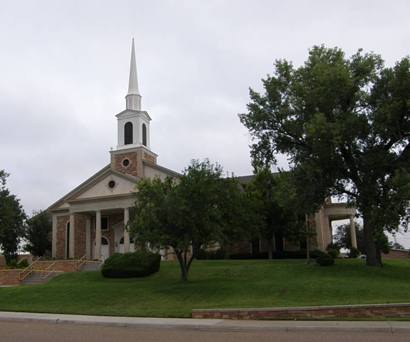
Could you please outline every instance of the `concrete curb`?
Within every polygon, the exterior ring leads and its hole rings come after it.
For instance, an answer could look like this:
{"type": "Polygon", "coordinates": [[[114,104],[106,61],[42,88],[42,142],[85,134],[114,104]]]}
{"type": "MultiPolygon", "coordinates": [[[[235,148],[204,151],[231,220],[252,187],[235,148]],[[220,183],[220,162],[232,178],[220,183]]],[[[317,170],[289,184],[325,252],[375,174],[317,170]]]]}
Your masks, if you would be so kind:
{"type": "Polygon", "coordinates": [[[132,317],[100,316],[73,315],[59,314],[27,313],[23,312],[0,312],[0,321],[25,322],[44,322],[54,324],[100,325],[107,326],[137,328],[166,329],[174,329],[216,331],[285,331],[289,332],[296,331],[317,331],[328,332],[343,331],[396,333],[403,332],[410,333],[410,322],[401,322],[385,321],[381,322],[369,321],[266,321],[237,321],[233,320],[211,319],[160,318],[132,317]]]}

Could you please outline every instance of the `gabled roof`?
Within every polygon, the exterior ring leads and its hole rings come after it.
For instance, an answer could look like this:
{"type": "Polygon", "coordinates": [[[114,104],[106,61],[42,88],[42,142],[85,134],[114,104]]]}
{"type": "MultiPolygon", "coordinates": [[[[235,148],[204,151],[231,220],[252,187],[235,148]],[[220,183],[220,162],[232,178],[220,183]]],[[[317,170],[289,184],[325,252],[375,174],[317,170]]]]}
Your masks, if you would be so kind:
{"type": "Polygon", "coordinates": [[[85,181],[64,196],[50,206],[47,210],[49,211],[56,210],[60,206],[69,200],[78,195],[92,186],[105,177],[110,174],[114,174],[117,176],[136,183],[139,178],[130,175],[126,175],[111,169],[111,165],[109,164],[93,175],[85,181]]]}
{"type": "Polygon", "coordinates": [[[171,176],[177,177],[181,177],[183,175],[179,173],[170,169],[164,167],[157,164],[155,164],[145,160],[143,160],[143,164],[154,169],[156,169],[163,172],[168,174],[171,176]]]}

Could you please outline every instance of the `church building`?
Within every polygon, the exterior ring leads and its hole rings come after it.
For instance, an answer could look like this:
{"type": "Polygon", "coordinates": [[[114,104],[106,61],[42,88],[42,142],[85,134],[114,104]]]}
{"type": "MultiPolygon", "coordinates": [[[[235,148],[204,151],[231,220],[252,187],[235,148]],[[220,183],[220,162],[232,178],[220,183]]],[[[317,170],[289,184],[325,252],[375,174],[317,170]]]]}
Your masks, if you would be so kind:
{"type": "MultiPolygon", "coordinates": [[[[127,108],[116,115],[117,121],[117,137],[118,141],[116,149],[110,151],[110,160],[109,164],[50,206],[48,210],[52,216],[52,257],[56,259],[77,259],[81,258],[103,260],[107,258],[114,253],[121,253],[134,251],[134,242],[130,237],[126,227],[130,217],[130,211],[135,202],[136,183],[143,178],[153,178],[180,177],[178,173],[157,164],[157,155],[150,148],[150,126],[151,116],[141,108],[141,95],[139,91],[135,55],[134,40],[132,44],[128,92],[125,98],[127,108]]],[[[316,234],[313,248],[324,250],[332,240],[331,220],[350,219],[352,234],[352,245],[357,247],[353,220],[356,210],[348,207],[342,203],[334,203],[327,201],[315,216],[316,234]]],[[[255,249],[255,242],[240,243],[242,253],[253,253],[255,249]]],[[[266,242],[259,241],[257,248],[259,253],[266,249],[266,242]]],[[[245,183],[251,180],[252,176],[238,177],[238,181],[245,183]]],[[[296,248],[284,241],[285,249],[296,248]]],[[[173,259],[173,255],[167,255],[164,259],[173,259]]]]}
{"type": "Polygon", "coordinates": [[[122,253],[134,250],[134,244],[125,228],[130,216],[130,208],[134,206],[136,185],[139,179],[159,177],[162,179],[168,176],[173,177],[179,177],[178,173],[157,164],[157,155],[150,149],[150,115],[141,108],[141,95],[139,91],[135,55],[134,40],[132,44],[128,92],[125,98],[126,102],[126,109],[116,115],[118,144],[115,150],[110,151],[110,163],[48,208],[52,216],[52,257],[57,259],[80,258],[84,256],[88,259],[104,259],[116,252],[122,253]]]}

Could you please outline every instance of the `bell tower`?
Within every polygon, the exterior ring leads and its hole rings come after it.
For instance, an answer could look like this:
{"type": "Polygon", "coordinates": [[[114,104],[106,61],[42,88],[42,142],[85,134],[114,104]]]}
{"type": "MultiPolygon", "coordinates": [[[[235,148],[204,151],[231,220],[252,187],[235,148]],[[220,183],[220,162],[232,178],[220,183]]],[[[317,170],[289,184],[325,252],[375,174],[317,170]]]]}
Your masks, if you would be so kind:
{"type": "Polygon", "coordinates": [[[139,177],[143,177],[143,162],[156,164],[156,159],[157,155],[150,150],[150,124],[151,118],[146,111],[141,110],[141,95],[139,91],[135,53],[134,39],[132,39],[130,67],[128,91],[125,97],[126,103],[126,109],[116,115],[117,119],[117,146],[115,150],[111,151],[111,167],[117,171],[139,177]]]}

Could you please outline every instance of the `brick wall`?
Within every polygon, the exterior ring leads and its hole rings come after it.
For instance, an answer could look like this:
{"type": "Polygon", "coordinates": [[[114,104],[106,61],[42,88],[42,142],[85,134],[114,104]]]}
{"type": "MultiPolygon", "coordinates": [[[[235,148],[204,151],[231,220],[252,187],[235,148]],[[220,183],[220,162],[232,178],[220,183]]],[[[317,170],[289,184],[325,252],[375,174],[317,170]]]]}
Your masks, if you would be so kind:
{"type": "Polygon", "coordinates": [[[67,272],[73,272],[77,271],[78,260],[59,260],[55,261],[51,260],[46,260],[48,261],[40,261],[36,262],[33,268],[36,271],[46,270],[47,268],[51,266],[52,267],[48,270],[67,272]]]}
{"type": "Polygon", "coordinates": [[[19,269],[2,269],[4,270],[0,270],[0,285],[19,285],[20,283],[19,277],[21,270],[19,269]]]}
{"type": "Polygon", "coordinates": [[[57,219],[57,231],[56,252],[56,259],[64,259],[66,256],[66,228],[67,224],[69,221],[69,215],[65,215],[67,216],[58,216],[57,219]]]}
{"type": "Polygon", "coordinates": [[[129,174],[133,176],[141,176],[141,174],[139,174],[138,165],[139,161],[138,159],[137,152],[127,152],[129,153],[118,154],[114,154],[113,157],[113,166],[115,170],[124,174],[129,174]],[[126,168],[123,164],[123,160],[128,158],[129,162],[129,164],[126,168]]]}
{"type": "Polygon", "coordinates": [[[202,318],[246,320],[316,320],[348,318],[351,319],[363,319],[410,318],[410,304],[386,304],[364,305],[351,305],[329,306],[318,307],[272,308],[248,309],[216,309],[192,310],[192,318],[202,318]]]}
{"type": "Polygon", "coordinates": [[[75,214],[74,218],[75,220],[75,239],[74,258],[79,258],[83,257],[86,253],[86,222],[87,216],[78,214],[75,214]]]}

